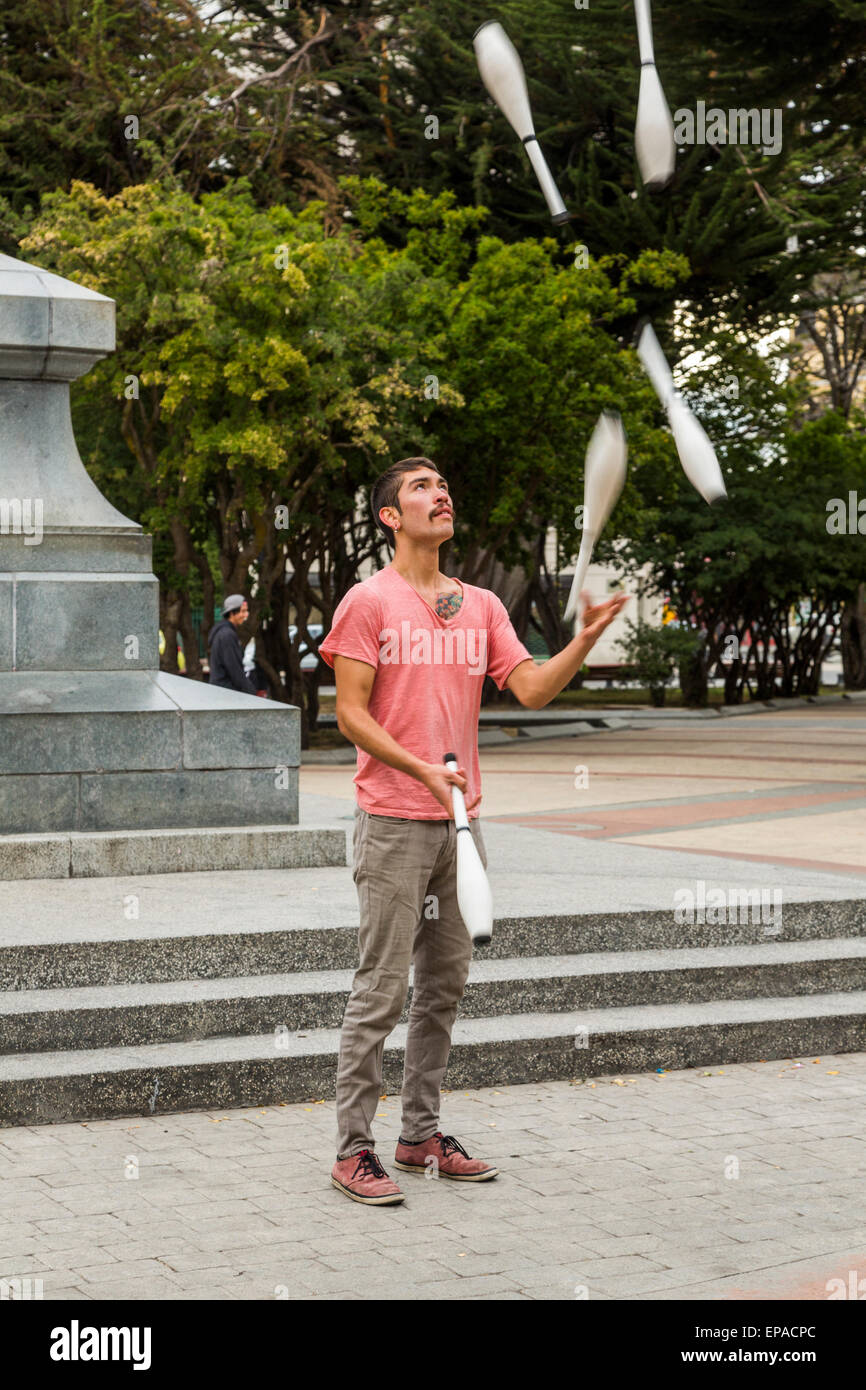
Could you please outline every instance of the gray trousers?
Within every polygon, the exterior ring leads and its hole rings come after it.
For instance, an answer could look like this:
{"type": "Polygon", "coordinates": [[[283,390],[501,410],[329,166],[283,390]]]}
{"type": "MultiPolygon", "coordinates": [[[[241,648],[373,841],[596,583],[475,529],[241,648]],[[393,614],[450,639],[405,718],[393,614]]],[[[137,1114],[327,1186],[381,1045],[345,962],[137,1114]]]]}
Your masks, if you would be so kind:
{"type": "MultiPolygon", "coordinates": [[[[397,1024],[408,994],[410,964],[414,964],[413,996],[409,1014],[402,1094],[402,1139],[419,1144],[439,1130],[440,1087],[449,1056],[452,1028],[465,987],[472,956],[472,942],[460,915],[456,895],[456,829],[453,819],[417,820],[373,815],[356,806],[353,846],[353,875],[360,903],[359,965],[344,1016],[336,1085],[337,1159],[375,1148],[371,1125],[383,1091],[383,1043],[397,1024]]],[[[471,831],[485,869],[487,858],[478,818],[470,820],[471,831]]]]}

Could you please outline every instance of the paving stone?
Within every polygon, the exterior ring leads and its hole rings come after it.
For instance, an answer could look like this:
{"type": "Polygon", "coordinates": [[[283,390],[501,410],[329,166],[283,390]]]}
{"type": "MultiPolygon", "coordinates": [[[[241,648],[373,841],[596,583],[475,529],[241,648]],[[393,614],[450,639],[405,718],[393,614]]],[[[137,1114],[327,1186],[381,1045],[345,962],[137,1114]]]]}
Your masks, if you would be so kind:
{"type": "Polygon", "coordinates": [[[52,1263],[48,1269],[39,1268],[32,1260],[28,1262],[23,1261],[17,1265],[11,1262],[5,1263],[0,1268],[0,1278],[41,1280],[44,1292],[56,1285],[71,1284],[78,1284],[82,1281],[75,1272],[66,1268],[61,1263],[52,1263]]]}
{"type": "Polygon", "coordinates": [[[142,1259],[161,1258],[177,1252],[190,1250],[190,1237],[171,1237],[161,1232],[151,1240],[139,1241],[132,1239],[126,1242],[114,1242],[98,1247],[121,1262],[127,1260],[134,1261],[142,1259]]]}
{"type": "MultiPolygon", "coordinates": [[[[245,1222],[233,1222],[231,1228],[224,1231],[212,1230],[204,1232],[198,1231],[192,1232],[186,1247],[206,1252],[225,1251],[247,1247],[253,1239],[263,1248],[273,1244],[282,1244],[293,1243],[293,1239],[297,1236],[298,1242],[306,1248],[306,1240],[295,1232],[274,1226],[265,1229],[258,1222],[258,1213],[251,1212],[245,1222]]],[[[324,1228],[318,1227],[314,1230],[320,1230],[324,1228]]]]}
{"type": "Polygon", "coordinates": [[[160,1257],[160,1261],[167,1270],[177,1273],[201,1270],[205,1271],[218,1268],[222,1269],[229,1268],[224,1251],[205,1252],[187,1248],[173,1251],[166,1250],[160,1257]]]}
{"type": "Polygon", "coordinates": [[[118,1257],[108,1251],[105,1247],[97,1245],[80,1245],[69,1248],[68,1243],[64,1248],[51,1250],[50,1259],[53,1264],[76,1270],[92,1267],[102,1269],[108,1265],[114,1265],[118,1263],[118,1257]]]}
{"type": "MultiPolygon", "coordinates": [[[[533,1287],[523,1291],[523,1297],[533,1301],[575,1301],[575,1295],[573,1289],[566,1289],[562,1286],[557,1284],[552,1284],[533,1287]]],[[[498,1295],[489,1295],[485,1297],[492,1299],[498,1295]]]]}
{"type": "Polygon", "coordinates": [[[178,1286],[166,1278],[155,1276],[142,1276],[113,1281],[97,1282],[88,1281],[87,1287],[93,1289],[92,1298],[97,1299],[132,1301],[174,1299],[178,1297],[178,1286]]]}
{"type": "Polygon", "coordinates": [[[434,1240],[431,1233],[427,1233],[431,1238],[419,1237],[426,1242],[413,1247],[392,1248],[389,1244],[372,1246],[380,1254],[387,1258],[393,1270],[405,1267],[419,1269],[435,1263],[437,1268],[439,1259],[450,1250],[463,1248],[470,1254],[469,1246],[450,1245],[442,1240],[434,1240]]]}
{"type": "Polygon", "coordinates": [[[683,1268],[668,1268],[632,1275],[620,1275],[610,1278],[609,1282],[604,1276],[596,1278],[596,1287],[599,1292],[607,1292],[620,1299],[633,1299],[642,1295],[654,1296],[659,1291],[683,1285],[683,1268]]]}
{"type": "Polygon", "coordinates": [[[210,1285],[179,1285],[177,1297],[185,1302],[202,1300],[213,1301],[232,1301],[238,1298],[237,1292],[220,1284],[210,1285]]]}
{"type": "Polygon", "coordinates": [[[242,1215],[249,1209],[242,1198],[238,1198],[214,1203],[198,1202],[176,1206],[174,1210],[179,1217],[194,1222],[199,1219],[211,1221],[242,1215]]]}
{"type": "Polygon", "coordinates": [[[46,1223],[51,1229],[39,1232],[40,1247],[51,1251],[69,1246],[83,1239],[93,1243],[109,1245],[114,1242],[134,1238],[131,1230],[118,1220],[113,1225],[105,1225],[100,1222],[92,1224],[90,1218],[66,1218],[61,1221],[46,1223]]]}
{"type": "Polygon", "coordinates": [[[145,1258],[138,1260],[117,1261],[109,1267],[104,1264],[78,1265],[74,1267],[79,1278],[76,1282],[80,1284],[84,1280],[84,1288],[91,1283],[104,1283],[108,1277],[114,1277],[122,1281],[129,1281],[141,1278],[170,1278],[170,1272],[165,1263],[158,1260],[145,1258]]]}
{"type": "Polygon", "coordinates": [[[433,1300],[459,1298],[474,1298],[495,1292],[510,1291],[520,1291],[514,1280],[501,1275],[492,1275],[488,1277],[479,1277],[460,1280],[456,1290],[452,1279],[425,1283],[423,1289],[423,1298],[433,1300]]]}
{"type": "Polygon", "coordinates": [[[476,1301],[530,1301],[527,1294],[515,1291],[508,1291],[499,1293],[492,1293],[476,1296],[476,1301]]]}

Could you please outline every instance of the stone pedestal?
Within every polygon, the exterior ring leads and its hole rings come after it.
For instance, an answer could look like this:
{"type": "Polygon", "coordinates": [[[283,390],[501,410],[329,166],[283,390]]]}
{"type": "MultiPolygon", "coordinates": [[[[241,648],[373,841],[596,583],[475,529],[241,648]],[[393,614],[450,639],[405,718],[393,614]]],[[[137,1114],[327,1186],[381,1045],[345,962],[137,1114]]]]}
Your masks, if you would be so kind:
{"type": "Polygon", "coordinates": [[[137,524],[112,507],[88,476],[76,448],[70,417],[69,385],[115,347],[113,300],[31,265],[0,255],[0,835],[213,827],[298,825],[299,711],[295,708],[158,671],[158,581],[152,572],[151,541],[137,524]]]}

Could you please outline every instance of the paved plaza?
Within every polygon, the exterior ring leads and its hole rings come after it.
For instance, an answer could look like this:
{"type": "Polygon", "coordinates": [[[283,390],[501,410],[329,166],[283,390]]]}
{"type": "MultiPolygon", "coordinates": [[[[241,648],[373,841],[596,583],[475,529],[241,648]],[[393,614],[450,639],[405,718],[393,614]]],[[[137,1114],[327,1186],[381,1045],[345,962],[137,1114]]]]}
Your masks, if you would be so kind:
{"type": "MultiPolygon", "coordinates": [[[[856,880],[866,881],[866,700],[827,697],[813,704],[793,702],[791,707],[702,719],[663,710],[653,719],[644,715],[627,729],[588,734],[578,738],[511,739],[508,745],[481,749],[483,823],[497,821],[618,845],[629,845],[801,869],[813,868],[852,877],[852,896],[857,895],[856,880]]],[[[302,790],[352,803],[354,766],[305,767],[302,790]]],[[[618,706],[609,713],[628,723],[629,712],[618,706]]]]}
{"type": "MultiPolygon", "coordinates": [[[[863,1120],[866,1055],[850,1055],[620,1078],[521,1086],[443,1096],[443,1122],[473,1154],[495,1162],[501,1176],[481,1186],[397,1173],[407,1200],[395,1208],[368,1208],[348,1200],[329,1185],[334,1125],[334,1102],[1,1131],[0,1156],[3,1274],[42,1279],[45,1299],[322,1299],[826,1299],[833,1279],[866,1281],[863,1120]]],[[[388,1169],[399,1132],[399,1098],[384,1096],[377,1121],[377,1149],[388,1169]]]]}
{"type": "MultiPolygon", "coordinates": [[[[383,1095],[376,1123],[377,1152],[407,1196],[400,1207],[375,1209],[352,1203],[330,1185],[335,1125],[334,1101],[0,1129],[0,1278],[39,1279],[45,1299],[361,1299],[818,1300],[866,1286],[864,1099],[866,1038],[862,1051],[445,1093],[441,1128],[501,1170],[498,1179],[476,1186],[400,1173],[391,1164],[400,1125],[399,1096],[383,1095]]],[[[577,737],[523,740],[482,748],[483,824],[497,914],[591,911],[670,907],[672,890],[690,880],[780,885],[786,902],[866,898],[863,827],[866,798],[866,702],[838,700],[710,721],[671,719],[577,737]]],[[[321,898],[319,870],[0,884],[0,905],[28,894],[35,934],[65,911],[89,919],[133,882],[157,910],[205,914],[204,901],[273,918],[286,911],[293,884],[307,905],[321,898]]],[[[301,771],[301,822],[341,825],[351,840],[353,767],[305,765],[301,771]]],[[[318,910],[344,920],[353,915],[354,887],[347,867],[318,910]]]]}

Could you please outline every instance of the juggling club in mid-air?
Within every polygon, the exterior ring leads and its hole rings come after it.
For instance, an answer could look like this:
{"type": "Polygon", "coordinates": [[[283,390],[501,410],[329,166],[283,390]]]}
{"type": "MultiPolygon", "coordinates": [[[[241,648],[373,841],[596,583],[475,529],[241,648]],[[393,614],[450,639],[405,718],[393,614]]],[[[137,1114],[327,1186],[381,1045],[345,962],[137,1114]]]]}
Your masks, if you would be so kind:
{"type": "Polygon", "coordinates": [[[488,92],[521,139],[536,175],[554,223],[559,224],[569,220],[570,215],[557,188],[535,134],[523,66],[516,49],[501,25],[495,21],[487,21],[476,30],[473,41],[480,75],[488,92]]]}
{"type": "Polygon", "coordinates": [[[635,8],[641,66],[635,134],[635,148],[643,182],[652,189],[660,189],[668,183],[674,173],[676,161],[676,148],[673,123],[655,63],[650,8],[650,0],[635,0],[635,8]]]}
{"type": "Polygon", "coordinates": [[[667,414],[677,451],[686,476],[709,505],[727,496],[724,480],[715,451],[702,426],[674,387],[672,374],[650,323],[645,320],[638,331],[636,351],[667,414]]]}
{"type": "Polygon", "coordinates": [[[585,463],[583,528],[580,548],[564,619],[567,623],[576,613],[579,596],[595,543],[622,491],[626,475],[627,443],[619,412],[605,410],[600,415],[587,448],[585,463]]]}

